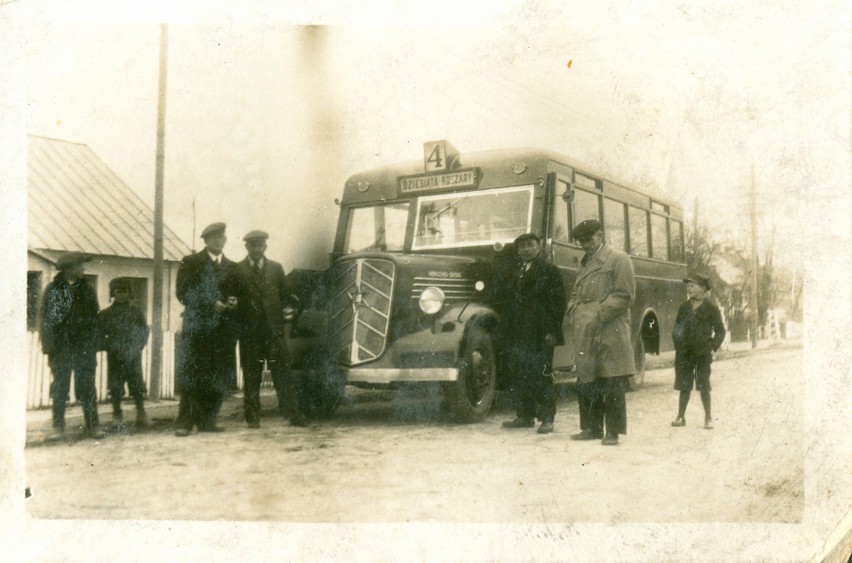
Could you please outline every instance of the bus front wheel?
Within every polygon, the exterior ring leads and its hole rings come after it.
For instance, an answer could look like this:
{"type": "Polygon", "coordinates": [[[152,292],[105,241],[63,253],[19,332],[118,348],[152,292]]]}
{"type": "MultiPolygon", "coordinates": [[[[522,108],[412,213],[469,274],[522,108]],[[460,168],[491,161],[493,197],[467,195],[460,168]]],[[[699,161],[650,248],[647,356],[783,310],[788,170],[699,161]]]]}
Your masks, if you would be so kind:
{"type": "Polygon", "coordinates": [[[479,328],[473,326],[468,334],[459,360],[457,381],[444,383],[444,406],[453,420],[464,423],[477,422],[483,420],[490,408],[494,398],[496,386],[496,367],[492,343],[487,333],[479,328]]]}
{"type": "Polygon", "coordinates": [[[634,391],[640,388],[644,381],[645,371],[645,350],[644,341],[641,334],[634,345],[634,358],[636,373],[629,377],[629,384],[630,390],[634,391]]]}

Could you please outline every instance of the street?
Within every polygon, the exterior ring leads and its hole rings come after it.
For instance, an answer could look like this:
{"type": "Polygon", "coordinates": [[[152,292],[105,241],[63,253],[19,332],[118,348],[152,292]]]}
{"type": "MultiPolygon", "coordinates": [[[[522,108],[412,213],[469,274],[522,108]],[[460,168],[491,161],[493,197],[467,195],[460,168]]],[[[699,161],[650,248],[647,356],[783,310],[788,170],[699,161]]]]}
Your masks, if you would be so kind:
{"type": "MultiPolygon", "coordinates": [[[[169,419],[154,417],[155,427],[139,434],[111,435],[100,441],[83,440],[26,447],[27,483],[33,494],[25,506],[34,518],[225,520],[311,522],[427,522],[540,523],[563,522],[732,522],[795,523],[801,519],[804,504],[802,348],[796,346],[757,350],[712,364],[714,430],[704,430],[701,400],[694,391],[683,429],[669,426],[677,410],[677,392],[672,389],[673,368],[648,370],[643,389],[627,395],[628,433],[616,448],[568,439],[578,426],[577,400],[571,387],[562,387],[553,435],[537,435],[533,429],[505,430],[500,423],[514,416],[503,394],[483,424],[454,425],[441,419],[437,398],[429,387],[398,393],[350,390],[348,400],[331,420],[314,422],[309,428],[294,428],[272,413],[274,397],[264,396],[265,416],[258,431],[246,428],[236,399],[228,401],[219,420],[227,432],[175,438],[169,419]]],[[[109,409],[101,406],[101,421],[109,421],[109,409]]]]}

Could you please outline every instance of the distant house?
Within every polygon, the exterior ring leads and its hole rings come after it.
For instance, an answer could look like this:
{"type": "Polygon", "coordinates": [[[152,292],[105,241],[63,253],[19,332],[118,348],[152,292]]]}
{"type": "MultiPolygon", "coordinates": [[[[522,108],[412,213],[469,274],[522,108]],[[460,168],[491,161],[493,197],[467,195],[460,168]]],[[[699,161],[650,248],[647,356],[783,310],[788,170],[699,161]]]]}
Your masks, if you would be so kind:
{"type": "MultiPolygon", "coordinates": [[[[96,291],[101,309],[110,304],[109,283],[113,278],[124,277],[131,279],[135,304],[143,311],[150,325],[152,316],[154,212],[87,145],[31,135],[28,139],[28,220],[27,323],[29,331],[36,332],[39,322],[40,299],[44,289],[57,273],[56,260],[65,251],[84,251],[94,258],[86,264],[86,278],[96,291]]],[[[164,227],[163,327],[165,331],[177,331],[180,326],[182,307],[175,297],[175,280],[179,261],[192,250],[169,228],[164,227]]],[[[41,400],[32,399],[28,406],[40,406],[41,400]]],[[[39,395],[38,390],[30,389],[30,395],[39,395]]],[[[37,335],[32,335],[31,342],[37,343],[37,335]]],[[[33,350],[29,357],[34,358],[38,352],[33,350]]]]}

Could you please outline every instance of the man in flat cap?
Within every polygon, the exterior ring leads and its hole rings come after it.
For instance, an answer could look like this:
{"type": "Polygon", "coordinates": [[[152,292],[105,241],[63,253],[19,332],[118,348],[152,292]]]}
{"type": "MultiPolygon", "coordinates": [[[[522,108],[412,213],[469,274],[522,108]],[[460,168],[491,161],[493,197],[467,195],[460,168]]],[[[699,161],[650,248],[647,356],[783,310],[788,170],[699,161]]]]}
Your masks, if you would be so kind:
{"type": "Polygon", "coordinates": [[[631,339],[630,306],[635,296],[635,281],[632,263],[627,255],[605,244],[602,226],[597,220],[586,220],[575,226],[571,235],[585,250],[568,305],[568,318],[574,345],[581,433],[571,435],[574,440],[602,439],[602,445],[618,445],[618,435],[626,433],[626,413],[625,392],[629,386],[628,378],[636,372],[631,339]]]}
{"type": "Polygon", "coordinates": [[[514,245],[520,261],[511,282],[511,291],[506,292],[507,299],[501,319],[500,333],[505,344],[504,359],[509,378],[509,386],[517,416],[514,420],[503,422],[503,428],[532,428],[537,418],[542,422],[537,432],[543,434],[552,432],[556,409],[555,392],[553,384],[552,365],[554,346],[565,343],[561,324],[566,308],[563,280],[558,268],[544,261],[541,255],[541,242],[537,234],[527,233],[515,238],[514,245]]]}
{"type": "Polygon", "coordinates": [[[144,407],[144,398],[146,390],[142,372],[142,351],[146,344],[149,332],[143,313],[131,303],[132,291],[130,280],[126,278],[116,278],[110,281],[110,293],[113,303],[98,314],[99,349],[106,351],[108,372],[108,387],[112,403],[114,424],[119,428],[125,428],[121,404],[126,384],[136,406],[136,426],[141,429],[150,425],[144,407]]]}
{"type": "Polygon", "coordinates": [[[177,436],[188,436],[194,426],[201,432],[218,432],[224,429],[214,424],[224,396],[230,385],[229,375],[235,361],[236,310],[242,293],[236,263],[226,258],[222,251],[227,240],[225,223],[213,223],[202,231],[205,248],[182,259],[177,275],[176,284],[177,297],[184,306],[183,319],[183,338],[178,364],[178,387],[181,397],[175,427],[177,436]]]}
{"type": "Polygon", "coordinates": [[[245,420],[250,428],[259,428],[261,412],[260,389],[264,361],[268,362],[278,401],[278,410],[297,426],[307,426],[306,422],[299,410],[294,378],[289,366],[287,348],[284,336],[286,326],[283,310],[289,298],[290,294],[282,265],[266,257],[268,233],[256,229],[243,236],[248,256],[238,264],[239,277],[246,293],[240,304],[240,318],[242,326],[240,337],[240,356],[244,377],[244,400],[245,420]]]}
{"type": "Polygon", "coordinates": [[[97,321],[99,307],[95,290],[84,280],[84,263],[90,260],[89,256],[80,252],[69,252],[60,256],[57,262],[59,272],[47,287],[43,298],[41,332],[42,350],[48,357],[53,377],[52,387],[52,421],[53,431],[47,439],[58,440],[65,436],[65,412],[70,389],[71,374],[74,374],[75,395],[82,406],[84,419],[84,435],[96,439],[104,438],[104,433],[98,428],[98,418],[95,381],[97,342],[97,321]]]}
{"type": "Polygon", "coordinates": [[[671,425],[675,427],[682,427],[686,425],[685,414],[693,386],[699,390],[705,413],[704,428],[712,429],[710,372],[713,352],[718,350],[724,340],[726,332],[719,308],[707,298],[711,287],[708,277],[698,274],[693,274],[683,280],[686,285],[688,300],[679,307],[672,333],[676,352],[675,359],[675,389],[680,391],[678,413],[671,425]]]}

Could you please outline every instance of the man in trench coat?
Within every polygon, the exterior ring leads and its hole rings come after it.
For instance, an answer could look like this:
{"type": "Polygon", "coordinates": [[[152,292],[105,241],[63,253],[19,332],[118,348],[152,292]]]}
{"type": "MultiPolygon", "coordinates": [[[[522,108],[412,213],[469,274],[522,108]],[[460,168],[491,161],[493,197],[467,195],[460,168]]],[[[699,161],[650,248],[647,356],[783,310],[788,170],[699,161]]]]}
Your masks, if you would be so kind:
{"type": "Polygon", "coordinates": [[[586,252],[581,264],[568,305],[569,324],[574,343],[581,432],[571,437],[577,440],[602,439],[602,445],[618,445],[618,434],[626,434],[626,412],[625,393],[629,385],[628,379],[635,371],[630,325],[630,306],[635,296],[635,281],[632,263],[627,255],[605,244],[601,223],[594,220],[586,220],[577,225],[572,232],[572,238],[580,243],[586,252]]]}
{"type": "Polygon", "coordinates": [[[562,321],[565,314],[565,292],[561,274],[556,266],[546,263],[541,256],[541,242],[538,236],[532,233],[520,235],[514,242],[520,262],[506,292],[507,301],[501,321],[501,332],[504,338],[506,365],[510,376],[509,386],[517,416],[514,420],[502,423],[504,428],[519,428],[534,427],[535,417],[542,421],[537,433],[552,433],[556,407],[552,370],[553,352],[554,346],[564,344],[562,321]]]}
{"type": "Polygon", "coordinates": [[[239,281],[236,263],[226,258],[222,251],[227,240],[224,223],[212,223],[201,232],[206,247],[195,254],[184,257],[179,267],[176,282],[177,297],[184,306],[183,319],[183,339],[178,364],[178,387],[180,394],[179,412],[175,423],[176,435],[181,437],[190,435],[193,426],[197,426],[199,432],[218,432],[224,430],[214,424],[225,393],[230,387],[230,371],[234,369],[236,340],[238,329],[236,311],[242,291],[239,281]]]}

